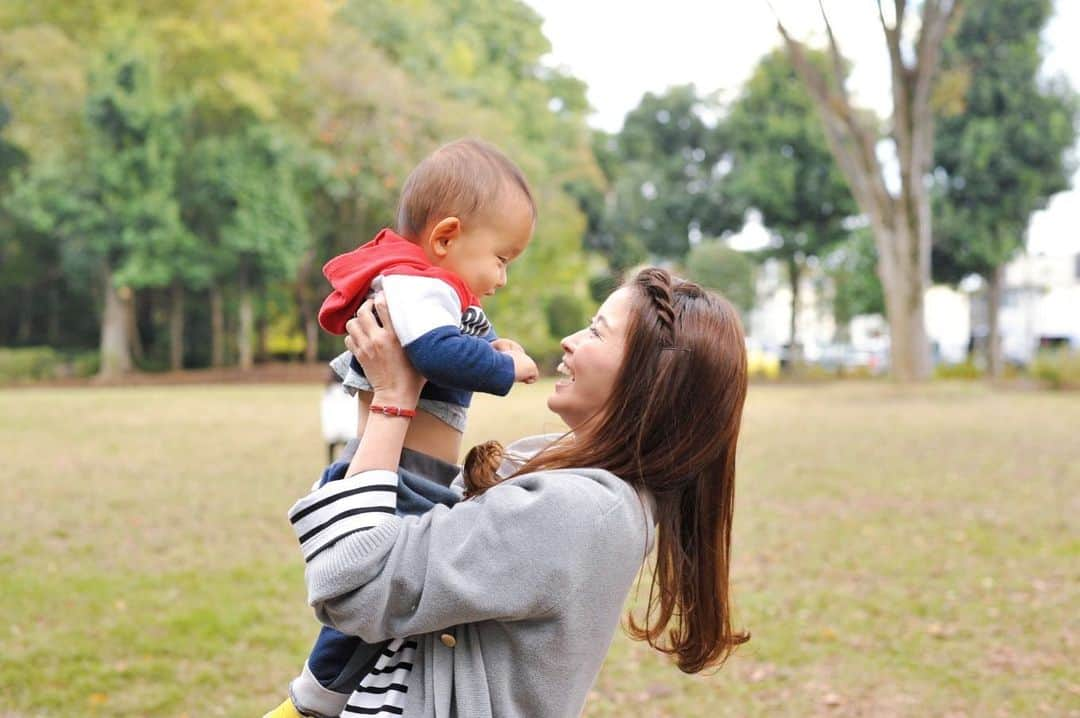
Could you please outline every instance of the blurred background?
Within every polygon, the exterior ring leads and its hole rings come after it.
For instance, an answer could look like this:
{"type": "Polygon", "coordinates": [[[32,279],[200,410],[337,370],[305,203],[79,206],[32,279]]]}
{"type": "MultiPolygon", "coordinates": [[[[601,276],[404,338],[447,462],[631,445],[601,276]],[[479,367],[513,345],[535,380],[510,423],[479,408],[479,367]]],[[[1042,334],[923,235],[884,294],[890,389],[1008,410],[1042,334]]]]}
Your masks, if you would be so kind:
{"type": "Polygon", "coordinates": [[[1071,35],[1080,20],[1069,2],[975,2],[950,20],[941,50],[919,70],[932,90],[919,124],[924,156],[910,181],[903,126],[894,114],[888,45],[874,7],[826,6],[839,54],[833,55],[822,15],[812,3],[671,4],[663,11],[605,3],[264,1],[155,3],[6,1],[0,16],[0,381],[125,373],[323,360],[339,346],[317,328],[315,313],[327,287],[319,269],[328,258],[363,243],[392,220],[398,191],[411,166],[440,143],[470,134],[498,143],[525,169],[541,201],[536,240],[490,308],[498,326],[551,365],[559,338],[579,325],[628,269],[645,262],[664,264],[725,293],[742,309],[757,372],[897,373],[900,378],[1030,371],[1062,383],[1077,382],[1064,351],[1080,345],[1080,196],[1075,189],[1076,85],[1080,63],[1071,35]],[[807,68],[817,68],[832,99],[814,96],[776,29],[785,22],[807,68]],[[858,132],[824,133],[818,110],[838,97],[858,132]],[[884,252],[919,255],[917,262],[879,260],[884,252]],[[862,147],[870,153],[855,170],[844,166],[862,147]],[[918,237],[905,251],[905,232],[918,237]]]}
{"type": "MultiPolygon", "coordinates": [[[[317,475],[335,432],[318,424],[328,359],[342,347],[316,325],[326,259],[360,245],[391,221],[405,175],[429,151],[459,136],[478,136],[501,146],[527,173],[540,207],[535,239],[487,308],[501,335],[516,338],[550,371],[559,358],[558,339],[582,326],[604,296],[640,264],[660,264],[722,292],[742,311],[753,378],[740,447],[733,576],[737,623],[755,636],[718,674],[684,677],[658,653],[619,634],[587,704],[586,716],[1078,716],[1080,441],[1080,249],[1079,125],[1080,4],[1072,0],[760,1],[629,3],[606,0],[2,0],[0,11],[0,430],[6,459],[0,474],[0,716],[254,716],[279,703],[316,630],[303,596],[302,567],[283,513],[317,475]]],[[[564,428],[543,408],[548,379],[503,398],[477,397],[464,445],[564,428]]]]}

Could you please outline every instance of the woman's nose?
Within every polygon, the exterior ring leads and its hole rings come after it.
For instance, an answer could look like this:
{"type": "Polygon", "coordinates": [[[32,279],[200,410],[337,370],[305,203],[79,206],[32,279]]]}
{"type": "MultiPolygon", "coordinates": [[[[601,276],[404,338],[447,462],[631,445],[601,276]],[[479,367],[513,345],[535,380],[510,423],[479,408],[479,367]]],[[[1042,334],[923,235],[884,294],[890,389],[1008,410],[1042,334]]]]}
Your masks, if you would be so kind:
{"type": "Polygon", "coordinates": [[[560,345],[563,350],[568,353],[572,353],[574,348],[574,343],[583,330],[579,330],[579,331],[565,337],[561,340],[560,345]]]}

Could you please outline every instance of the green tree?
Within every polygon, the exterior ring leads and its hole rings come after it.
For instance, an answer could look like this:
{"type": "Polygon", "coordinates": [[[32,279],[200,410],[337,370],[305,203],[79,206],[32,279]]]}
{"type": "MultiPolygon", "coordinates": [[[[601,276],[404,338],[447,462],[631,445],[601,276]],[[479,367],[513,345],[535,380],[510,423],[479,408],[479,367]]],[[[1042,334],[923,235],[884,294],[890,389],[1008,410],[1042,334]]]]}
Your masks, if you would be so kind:
{"type": "Polygon", "coordinates": [[[63,280],[59,242],[51,234],[39,232],[13,209],[5,209],[22,177],[38,164],[58,161],[67,155],[82,152],[86,93],[85,53],[60,32],[48,25],[0,30],[0,313],[1,341],[24,343],[85,341],[85,316],[76,324],[63,314],[66,302],[86,306],[85,296],[63,280]]]}
{"type": "Polygon", "coordinates": [[[880,282],[875,271],[877,257],[873,236],[867,228],[854,230],[849,236],[824,258],[825,271],[832,283],[834,291],[832,302],[833,315],[837,326],[846,327],[855,316],[866,314],[885,314],[884,298],[880,282]]]}
{"type": "Polygon", "coordinates": [[[133,290],[138,287],[163,286],[172,280],[172,250],[184,241],[185,234],[174,195],[175,164],[180,151],[177,109],[162,98],[157,86],[156,61],[152,44],[126,30],[118,32],[91,74],[85,114],[86,154],[73,159],[42,164],[21,184],[9,206],[38,231],[60,239],[63,261],[70,271],[95,280],[103,303],[100,327],[101,376],[113,377],[132,369],[133,323],[133,290]]]}
{"type": "Polygon", "coordinates": [[[755,304],[755,296],[756,264],[746,253],[738,251],[717,240],[711,240],[699,243],[691,249],[685,260],[685,266],[687,277],[703,286],[720,292],[737,307],[745,319],[755,304]]]}
{"type": "MultiPolygon", "coordinates": [[[[830,249],[848,236],[843,222],[858,211],[853,198],[831,154],[811,96],[799,82],[793,64],[782,49],[763,57],[719,130],[725,135],[730,170],[724,179],[723,190],[729,204],[740,209],[757,209],[771,236],[771,245],[760,252],[761,257],[779,259],[787,270],[791,291],[790,343],[795,364],[801,355],[797,321],[800,305],[800,287],[807,260],[824,256],[830,249]]],[[[809,60],[820,67],[827,62],[821,54],[809,54],[809,60]]]]}
{"type": "Polygon", "coordinates": [[[1051,195],[1067,188],[1069,172],[1064,153],[1075,141],[1076,98],[1072,90],[1060,83],[1043,83],[1038,76],[1041,61],[1040,34],[1052,11],[1050,0],[1004,0],[972,4],[963,15],[957,32],[944,46],[943,68],[964,91],[961,97],[937,123],[935,149],[939,190],[936,205],[934,268],[937,279],[953,283],[970,274],[978,274],[986,282],[989,308],[988,365],[992,377],[1000,375],[1002,368],[998,323],[1004,267],[1021,249],[1031,213],[1044,206],[1051,195]]]}
{"type": "Polygon", "coordinates": [[[221,284],[231,278],[238,292],[237,350],[240,367],[248,370],[254,363],[255,296],[265,290],[268,284],[287,280],[293,276],[309,239],[301,192],[296,179],[297,165],[294,148],[285,136],[273,133],[268,127],[258,127],[241,134],[224,137],[210,136],[199,144],[185,180],[198,190],[189,189],[193,203],[186,215],[210,242],[207,254],[214,268],[209,278],[213,295],[215,363],[221,363],[224,342],[223,331],[221,284]]]}
{"type": "MultiPolygon", "coordinates": [[[[20,230],[20,224],[8,209],[0,203],[0,297],[7,299],[3,306],[11,306],[17,302],[12,301],[25,298],[18,296],[32,290],[33,284],[28,280],[34,271],[33,255],[27,251],[28,239],[20,230]]],[[[0,100],[0,200],[10,191],[10,178],[18,168],[24,167],[28,159],[26,153],[8,140],[6,131],[10,123],[10,112],[7,105],[0,100]]],[[[29,340],[31,314],[28,310],[30,303],[24,301],[26,305],[19,321],[16,341],[29,340]]]]}
{"type": "MultiPolygon", "coordinates": [[[[302,84],[298,70],[313,48],[326,41],[333,7],[321,0],[243,0],[225,5],[205,0],[184,0],[169,4],[114,0],[43,3],[14,0],[0,6],[0,49],[1,88],[17,100],[20,110],[14,134],[36,159],[49,154],[73,166],[82,162],[82,108],[85,104],[85,58],[103,52],[118,24],[138,28],[139,35],[155,45],[161,66],[169,69],[156,77],[156,90],[167,103],[187,107],[179,137],[184,158],[192,157],[203,138],[244,135],[266,124],[278,124],[284,107],[302,84]],[[48,64],[37,61],[42,54],[50,57],[48,64]]],[[[223,267],[218,240],[198,234],[206,226],[195,226],[196,232],[169,250],[177,271],[169,282],[171,299],[170,324],[172,366],[180,366],[183,354],[184,298],[187,289],[211,288],[212,316],[220,318],[223,311],[221,284],[209,282],[210,270],[223,267]]],[[[215,202],[207,193],[191,192],[192,183],[180,183],[184,220],[214,216],[214,207],[194,208],[197,201],[215,202]]],[[[222,356],[223,341],[215,341],[214,356],[222,356]]],[[[224,284],[233,285],[233,277],[224,277],[224,284]]]]}
{"type": "Polygon", "coordinates": [[[636,108],[627,113],[622,130],[597,148],[610,185],[607,209],[597,231],[590,234],[590,242],[596,248],[613,254],[613,265],[616,270],[624,269],[646,252],[657,258],[682,259],[690,249],[691,237],[717,236],[736,226],[738,218],[720,198],[715,167],[722,157],[716,133],[704,120],[703,112],[711,107],[711,100],[698,95],[693,86],[678,86],[660,94],[646,93],[636,108]]]}

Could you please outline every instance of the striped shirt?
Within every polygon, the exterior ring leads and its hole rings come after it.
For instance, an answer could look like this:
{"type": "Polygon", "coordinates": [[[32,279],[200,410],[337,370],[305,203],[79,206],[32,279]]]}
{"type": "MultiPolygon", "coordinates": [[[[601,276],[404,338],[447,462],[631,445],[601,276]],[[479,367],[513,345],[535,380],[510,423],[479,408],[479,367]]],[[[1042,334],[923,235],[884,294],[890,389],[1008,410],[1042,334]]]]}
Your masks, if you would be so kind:
{"type": "MultiPolygon", "coordinates": [[[[396,509],[398,476],[395,471],[373,470],[359,473],[337,481],[328,481],[292,507],[289,516],[307,562],[345,536],[372,528],[393,517],[396,509]]],[[[396,638],[390,641],[376,661],[374,668],[362,678],[359,685],[350,696],[341,716],[372,716],[383,718],[403,715],[408,677],[412,669],[417,646],[417,640],[396,638]]]]}
{"type": "Polygon", "coordinates": [[[393,639],[379,657],[373,669],[361,680],[360,684],[350,697],[341,715],[346,716],[355,716],[359,715],[383,717],[403,715],[405,696],[408,690],[406,682],[413,665],[417,644],[414,639],[393,639]]]}

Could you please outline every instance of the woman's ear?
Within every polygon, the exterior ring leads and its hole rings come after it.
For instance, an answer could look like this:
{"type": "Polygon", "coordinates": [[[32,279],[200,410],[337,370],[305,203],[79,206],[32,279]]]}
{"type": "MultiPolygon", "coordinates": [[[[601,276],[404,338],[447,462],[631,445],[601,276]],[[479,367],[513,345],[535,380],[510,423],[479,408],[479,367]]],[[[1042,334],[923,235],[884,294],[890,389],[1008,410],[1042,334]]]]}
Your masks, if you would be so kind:
{"type": "Polygon", "coordinates": [[[446,257],[450,249],[450,245],[461,235],[461,223],[458,217],[446,217],[435,224],[428,233],[425,244],[431,256],[440,259],[446,257]]]}

